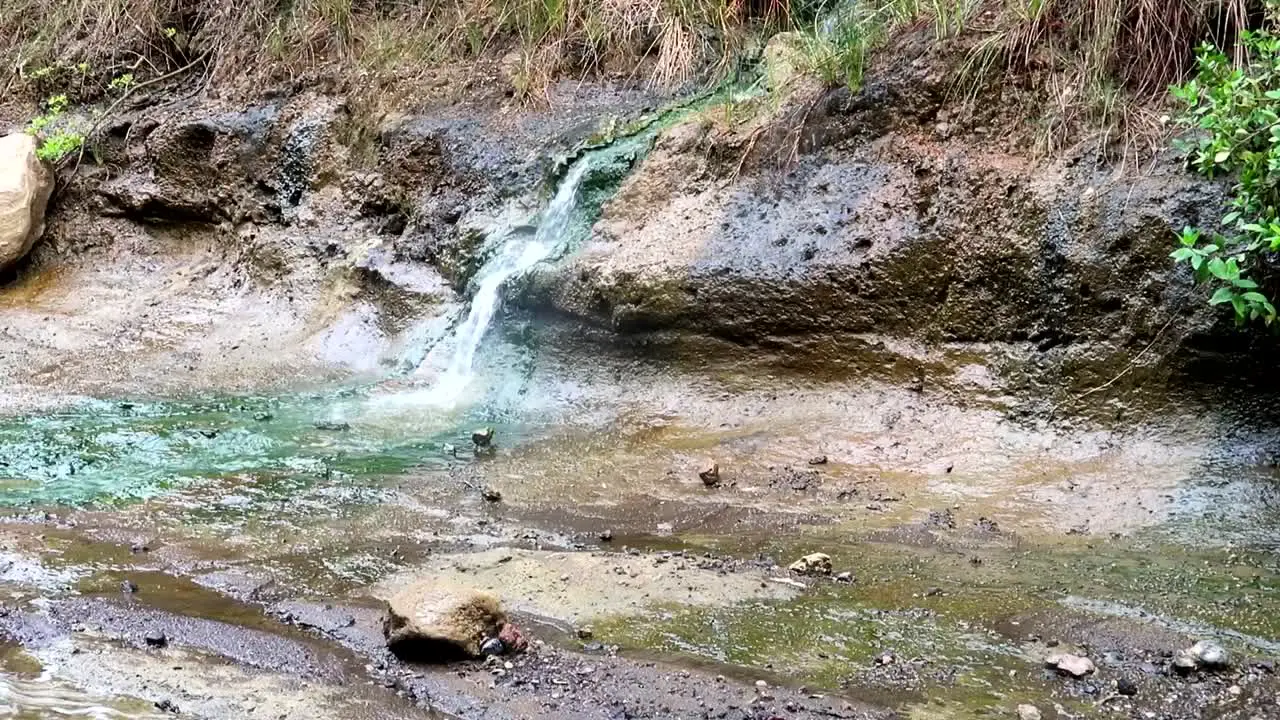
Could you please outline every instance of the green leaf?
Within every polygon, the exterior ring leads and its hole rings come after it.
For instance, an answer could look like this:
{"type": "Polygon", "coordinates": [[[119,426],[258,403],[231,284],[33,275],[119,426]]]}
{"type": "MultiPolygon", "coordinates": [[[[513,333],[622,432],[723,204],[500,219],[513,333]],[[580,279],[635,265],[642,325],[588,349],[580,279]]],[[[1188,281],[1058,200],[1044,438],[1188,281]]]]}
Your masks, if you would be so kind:
{"type": "Polygon", "coordinates": [[[1217,289],[1209,301],[1211,305],[1217,305],[1233,301],[1236,297],[1234,292],[1230,288],[1222,287],[1217,289]]]}
{"type": "Polygon", "coordinates": [[[1263,294],[1256,292],[1247,292],[1240,296],[1247,301],[1260,304],[1268,302],[1268,298],[1263,294]]]}
{"type": "Polygon", "coordinates": [[[1227,267],[1227,263],[1220,258],[1211,258],[1208,264],[1208,272],[1218,279],[1225,280],[1230,279],[1231,274],[1227,267]]]}
{"type": "Polygon", "coordinates": [[[1258,286],[1255,281],[1245,278],[1239,278],[1232,281],[1232,283],[1236,288],[1245,289],[1256,289],[1258,286]]]}
{"type": "Polygon", "coordinates": [[[1169,255],[1176,261],[1179,262],[1183,262],[1196,255],[1195,251],[1189,248],[1178,248],[1169,255]]]}
{"type": "Polygon", "coordinates": [[[1222,164],[1229,160],[1232,154],[1230,149],[1225,150],[1221,150],[1214,155],[1214,163],[1218,164],[1222,164]]]}

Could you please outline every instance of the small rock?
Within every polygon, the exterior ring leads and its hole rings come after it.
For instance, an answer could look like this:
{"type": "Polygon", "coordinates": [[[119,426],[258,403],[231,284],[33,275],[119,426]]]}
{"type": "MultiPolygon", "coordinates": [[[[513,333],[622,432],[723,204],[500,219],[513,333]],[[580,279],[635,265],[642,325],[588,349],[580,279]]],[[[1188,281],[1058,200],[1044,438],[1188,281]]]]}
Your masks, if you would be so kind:
{"type": "Polygon", "coordinates": [[[811,465],[825,465],[828,461],[828,457],[825,455],[818,455],[809,459],[808,464],[811,465]]]}
{"type": "Polygon", "coordinates": [[[407,585],[389,599],[383,630],[389,650],[403,661],[423,663],[437,663],[480,656],[482,644],[495,636],[504,639],[499,630],[507,620],[497,597],[485,592],[450,588],[428,579],[407,585]]]}
{"type": "Polygon", "coordinates": [[[496,503],[501,501],[503,496],[502,496],[501,492],[494,488],[487,486],[482,489],[481,494],[483,499],[488,502],[496,503]]]}
{"type": "Polygon", "coordinates": [[[854,580],[853,573],[846,571],[838,574],[835,578],[836,582],[848,584],[852,584],[854,580]]]}
{"type": "Polygon", "coordinates": [[[832,564],[830,556],[824,553],[811,553],[792,563],[788,569],[793,572],[806,575],[817,574],[830,575],[832,571],[832,564]]]}
{"type": "Polygon", "coordinates": [[[457,449],[456,445],[445,443],[442,447],[443,452],[447,455],[456,458],[457,456],[457,449]]]}
{"type": "Polygon", "coordinates": [[[613,539],[613,532],[610,530],[606,530],[601,532],[598,536],[600,541],[605,542],[611,542],[613,539]]]}
{"type": "Polygon", "coordinates": [[[1195,661],[1198,666],[1207,669],[1221,669],[1230,666],[1230,656],[1224,647],[1212,641],[1203,640],[1196,643],[1187,652],[1195,661]]]}
{"type": "Polygon", "coordinates": [[[503,642],[498,637],[493,637],[485,640],[481,645],[480,650],[482,655],[489,656],[501,655],[506,649],[503,642]]]}
{"type": "Polygon", "coordinates": [[[590,640],[593,636],[593,631],[589,626],[585,626],[577,628],[576,633],[577,637],[582,640],[590,640]]]}
{"type": "Polygon", "coordinates": [[[132,554],[136,554],[148,552],[150,550],[147,544],[143,542],[136,542],[131,545],[130,550],[132,554]]]}
{"type": "Polygon", "coordinates": [[[884,653],[876,659],[877,664],[883,666],[891,665],[896,663],[896,656],[892,653],[884,653]]]}
{"type": "Polygon", "coordinates": [[[492,427],[485,427],[473,431],[471,435],[471,439],[474,445],[478,448],[485,448],[490,446],[495,435],[496,430],[492,427]]]}
{"type": "Polygon", "coordinates": [[[712,462],[699,471],[699,477],[706,486],[710,487],[718,485],[720,481],[720,471],[717,463],[712,462]]]}
{"type": "Polygon", "coordinates": [[[1042,715],[1038,708],[1033,705],[1027,704],[1022,704],[1017,707],[1017,711],[1019,720],[1042,720],[1042,715]]]}
{"type": "Polygon", "coordinates": [[[259,412],[254,415],[253,418],[255,421],[264,422],[269,421],[273,419],[273,414],[268,412],[259,412]]]}
{"type": "Polygon", "coordinates": [[[1128,678],[1120,677],[1116,682],[1116,691],[1119,695],[1134,697],[1138,692],[1137,686],[1133,681],[1128,678]]]}
{"type": "Polygon", "coordinates": [[[1055,669],[1061,673],[1078,678],[1084,677],[1094,672],[1096,668],[1092,660],[1086,657],[1068,654],[1051,655],[1046,661],[1046,665],[1055,669]]]}
{"type": "Polygon", "coordinates": [[[1180,674],[1188,674],[1196,670],[1198,666],[1196,658],[1187,651],[1182,651],[1177,654],[1172,664],[1173,669],[1180,674]]]}
{"type": "Polygon", "coordinates": [[[350,429],[349,423],[342,421],[336,421],[322,420],[314,423],[314,427],[318,430],[325,431],[346,431],[350,429]]]}
{"type": "Polygon", "coordinates": [[[168,641],[165,633],[159,630],[150,630],[144,637],[144,641],[147,646],[155,648],[162,648],[166,646],[168,641]]]}
{"type": "Polygon", "coordinates": [[[121,592],[129,594],[137,593],[139,589],[136,583],[127,579],[121,583],[121,592]]]}

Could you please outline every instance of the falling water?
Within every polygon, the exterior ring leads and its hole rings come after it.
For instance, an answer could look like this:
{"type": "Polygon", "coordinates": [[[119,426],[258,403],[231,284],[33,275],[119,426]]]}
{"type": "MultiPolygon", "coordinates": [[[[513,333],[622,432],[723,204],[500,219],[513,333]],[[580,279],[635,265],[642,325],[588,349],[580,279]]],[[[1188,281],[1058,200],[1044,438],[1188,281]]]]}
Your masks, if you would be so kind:
{"type": "Polygon", "coordinates": [[[540,262],[564,251],[570,222],[578,203],[578,192],[588,165],[588,157],[575,164],[562,180],[556,194],[546,208],[532,237],[516,236],[509,238],[496,255],[483,266],[477,275],[476,288],[467,316],[456,329],[451,343],[453,353],[445,369],[432,385],[425,398],[429,404],[446,407],[454,407],[474,378],[474,365],[476,353],[500,305],[502,287],[508,280],[525,272],[540,262]]]}

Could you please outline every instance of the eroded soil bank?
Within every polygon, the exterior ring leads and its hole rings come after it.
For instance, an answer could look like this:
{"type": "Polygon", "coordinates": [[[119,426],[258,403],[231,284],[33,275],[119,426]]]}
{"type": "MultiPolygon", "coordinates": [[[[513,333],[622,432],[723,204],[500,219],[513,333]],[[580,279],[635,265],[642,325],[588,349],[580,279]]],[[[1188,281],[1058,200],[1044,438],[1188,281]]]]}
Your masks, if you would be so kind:
{"type": "Polygon", "coordinates": [[[218,718],[925,718],[1016,717],[1024,704],[1046,717],[1269,718],[1280,713],[1275,437],[1260,410],[1221,392],[1208,367],[1248,380],[1247,343],[1187,298],[1189,285],[1164,265],[1167,227],[1210,212],[1217,188],[1187,181],[1167,162],[1136,178],[1082,160],[1034,161],[995,141],[991,127],[948,124],[944,91],[920,63],[889,67],[861,93],[822,95],[803,116],[798,163],[777,168],[767,150],[793,146],[788,135],[722,122],[727,106],[704,98],[672,108],[637,89],[562,85],[548,110],[504,113],[492,98],[388,120],[370,145],[343,134],[351,111],[340,98],[300,93],[249,106],[140,104],[111,129],[104,165],[87,168],[58,193],[46,242],[0,293],[4,338],[0,430],[0,714],[218,718]],[[526,654],[439,668],[403,664],[382,647],[381,600],[420,580],[498,592],[534,643],[526,654]],[[461,404],[442,405],[434,393],[489,260],[530,235],[570,163],[637,136],[645,142],[591,166],[569,224],[573,247],[510,283],[461,404]],[[1224,645],[1228,667],[1178,672],[1177,654],[1200,639],[1224,645]],[[1078,679],[1044,666],[1051,653],[1086,655],[1096,668],[1078,679]],[[831,556],[832,575],[801,575],[787,566],[814,551],[831,556]],[[493,452],[472,451],[471,430],[494,426],[493,452]],[[719,466],[716,484],[698,477],[709,462],[719,466]]]}

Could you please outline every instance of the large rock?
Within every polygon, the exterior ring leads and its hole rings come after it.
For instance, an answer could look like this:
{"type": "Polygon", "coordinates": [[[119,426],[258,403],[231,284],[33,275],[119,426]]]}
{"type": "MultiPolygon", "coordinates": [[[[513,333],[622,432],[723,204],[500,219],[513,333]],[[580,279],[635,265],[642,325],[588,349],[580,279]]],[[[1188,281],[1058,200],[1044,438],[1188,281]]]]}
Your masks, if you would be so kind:
{"type": "Polygon", "coordinates": [[[53,186],[53,175],[36,156],[37,144],[35,138],[25,134],[13,134],[0,138],[0,269],[5,269],[26,255],[43,232],[45,212],[53,186]]]}
{"type": "Polygon", "coordinates": [[[839,90],[778,123],[790,127],[806,117],[804,129],[773,139],[774,130],[740,131],[697,118],[667,130],[603,210],[581,251],[538,277],[527,300],[607,330],[665,342],[690,340],[690,348],[773,350],[789,367],[883,373],[896,381],[921,356],[918,347],[962,349],[968,354],[961,365],[931,356],[930,378],[966,384],[975,359],[1008,388],[1069,402],[1083,391],[1124,376],[1107,387],[1137,403],[1142,392],[1163,403],[1159,384],[1164,368],[1198,370],[1189,364],[1222,359],[1231,320],[1196,296],[1187,273],[1169,260],[1176,227],[1213,227],[1222,208],[1223,188],[1186,172],[1178,158],[1165,153],[1143,173],[1125,174],[1084,151],[1045,159],[1001,142],[1001,129],[990,126],[942,136],[931,130],[943,112],[947,90],[925,76],[868,82],[856,95],[839,90]],[[1135,357],[1159,338],[1162,350],[1135,357]]]}
{"type": "Polygon", "coordinates": [[[388,617],[383,628],[389,649],[401,659],[413,662],[436,663],[479,657],[484,640],[497,637],[507,620],[497,597],[488,593],[435,586],[429,580],[410,585],[396,593],[388,602],[388,617]]]}

